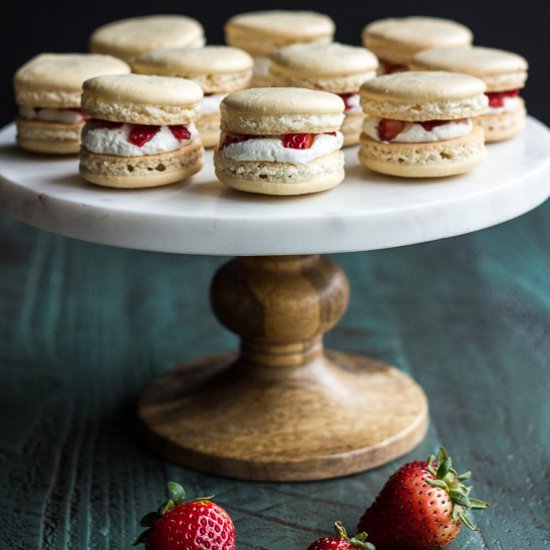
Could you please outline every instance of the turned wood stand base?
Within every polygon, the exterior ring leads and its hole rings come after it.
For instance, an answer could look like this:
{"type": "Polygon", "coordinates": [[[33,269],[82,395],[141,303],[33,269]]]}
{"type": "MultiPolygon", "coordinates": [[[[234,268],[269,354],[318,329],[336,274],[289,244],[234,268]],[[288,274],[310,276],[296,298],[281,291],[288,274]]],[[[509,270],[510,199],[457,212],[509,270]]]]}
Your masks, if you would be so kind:
{"type": "Polygon", "coordinates": [[[218,271],[212,285],[212,306],[221,322],[241,337],[241,353],[211,357],[178,367],[160,376],[145,389],[139,404],[139,419],[143,434],[155,451],[172,461],[201,471],[247,480],[288,481],[316,480],[351,474],[379,466],[409,451],[423,439],[428,426],[428,405],[423,391],[409,376],[392,367],[356,354],[323,350],[322,335],[333,327],[347,308],[349,292],[345,275],[335,263],[321,255],[241,258],[229,262],[218,271]]]}

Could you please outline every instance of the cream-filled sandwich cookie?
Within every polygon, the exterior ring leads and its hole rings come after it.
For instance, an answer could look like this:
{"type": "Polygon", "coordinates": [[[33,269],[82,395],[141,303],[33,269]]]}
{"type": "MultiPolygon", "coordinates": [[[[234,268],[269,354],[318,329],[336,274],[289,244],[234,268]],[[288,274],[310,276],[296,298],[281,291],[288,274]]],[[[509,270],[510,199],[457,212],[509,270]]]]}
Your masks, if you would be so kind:
{"type": "Polygon", "coordinates": [[[525,125],[526,113],[524,101],[519,94],[527,79],[528,62],[523,57],[517,54],[497,49],[476,46],[468,48],[437,48],[421,52],[414,57],[411,63],[412,70],[442,70],[468,74],[479,78],[485,82],[487,88],[488,106],[482,115],[474,120],[483,128],[487,142],[501,141],[512,137],[521,132],[525,125]]]}
{"type": "Polygon", "coordinates": [[[483,81],[469,75],[445,72],[414,72],[410,71],[377,77],[364,83],[360,90],[362,107],[366,114],[360,139],[359,159],[362,164],[376,172],[409,178],[449,176],[466,172],[482,162],[486,154],[482,129],[471,121],[486,109],[488,102],[483,81]]]}
{"type": "Polygon", "coordinates": [[[364,28],[362,34],[363,44],[377,56],[380,62],[380,75],[406,70],[409,63],[416,53],[422,50],[439,47],[465,47],[471,45],[473,38],[473,34],[467,27],[454,21],[439,18],[420,16],[399,18],[388,18],[372,22],[364,28]]]}
{"type": "Polygon", "coordinates": [[[16,102],[18,106],[18,115],[16,120],[17,132],[17,143],[26,150],[39,153],[62,154],[78,153],[80,146],[80,135],[86,116],[81,110],[82,83],[86,80],[97,75],[130,73],[130,67],[121,60],[107,55],[68,53],[45,53],[32,58],[15,73],[13,81],[16,102]]]}
{"type": "Polygon", "coordinates": [[[207,46],[199,49],[181,48],[160,49],[139,56],[133,64],[133,69],[135,73],[183,77],[197,82],[203,88],[204,96],[199,105],[199,114],[196,123],[204,147],[213,147],[218,143],[220,132],[220,103],[228,93],[249,87],[252,76],[253,61],[250,55],[240,49],[224,46],[207,46]]]}
{"type": "Polygon", "coordinates": [[[152,15],[115,21],[102,26],[95,30],[90,38],[90,48],[91,52],[109,54],[131,62],[140,54],[160,48],[173,47],[202,47],[205,43],[203,26],[193,18],[180,15],[152,15]]]}
{"type": "Polygon", "coordinates": [[[378,64],[376,56],[366,49],[337,43],[328,44],[296,44],[277,50],[271,57],[270,78],[273,86],[292,86],[316,89],[336,93],[343,99],[345,106],[345,117],[340,130],[344,137],[344,145],[358,144],[364,115],[360,105],[359,88],[362,83],[376,76],[378,64]]]}
{"type": "Polygon", "coordinates": [[[339,129],[344,117],[344,101],[335,94],[303,88],[272,88],[253,88],[232,93],[223,100],[221,106],[221,133],[219,145],[214,156],[216,176],[225,184],[241,191],[273,195],[297,195],[322,191],[332,188],[344,179],[343,137],[339,129]]]}
{"type": "Polygon", "coordinates": [[[129,74],[125,75],[96,77],[86,81],[83,86],[82,110],[92,118],[86,122],[82,132],[82,145],[80,153],[80,173],[88,181],[102,186],[120,188],[139,188],[159,186],[182,180],[201,170],[203,148],[194,122],[197,116],[198,105],[202,97],[202,89],[194,82],[180,78],[129,74]]]}
{"type": "Polygon", "coordinates": [[[324,14],[308,11],[294,11],[273,10],[246,13],[235,15],[226,22],[224,30],[227,44],[245,50],[254,57],[254,69],[253,86],[270,86],[269,74],[270,54],[282,47],[297,43],[327,43],[332,41],[335,29],[335,25],[332,19],[324,14]]]}

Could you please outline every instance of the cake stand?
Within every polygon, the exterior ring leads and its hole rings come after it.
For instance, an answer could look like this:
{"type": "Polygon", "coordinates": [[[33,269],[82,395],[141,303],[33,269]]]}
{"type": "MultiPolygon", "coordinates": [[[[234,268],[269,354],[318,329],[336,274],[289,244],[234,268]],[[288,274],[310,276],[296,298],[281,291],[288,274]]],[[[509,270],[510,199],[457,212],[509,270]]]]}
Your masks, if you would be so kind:
{"type": "Polygon", "coordinates": [[[490,145],[486,162],[469,174],[445,179],[412,181],[377,175],[358,165],[356,148],[346,150],[346,180],[335,189],[321,194],[290,198],[249,195],[225,188],[214,177],[211,152],[205,155],[205,168],[189,182],[148,190],[109,190],[89,185],[78,176],[76,158],[52,158],[27,154],[15,148],[13,124],[0,132],[0,210],[24,222],[74,238],[115,246],[174,253],[238,256],[218,270],[211,287],[212,307],[222,323],[241,337],[240,352],[205,358],[163,373],[144,390],[138,405],[139,424],[145,438],[158,453],[177,463],[211,473],[246,479],[287,481],[321,479],[354,473],[377,466],[408,452],[424,437],[428,423],[428,405],[423,391],[409,376],[390,366],[356,354],[323,350],[322,337],[338,320],[346,309],[349,294],[346,276],[332,260],[319,254],[380,249],[429,241],[475,231],[521,215],[543,202],[550,194],[550,130],[530,117],[525,132],[511,141],[490,145]]]}

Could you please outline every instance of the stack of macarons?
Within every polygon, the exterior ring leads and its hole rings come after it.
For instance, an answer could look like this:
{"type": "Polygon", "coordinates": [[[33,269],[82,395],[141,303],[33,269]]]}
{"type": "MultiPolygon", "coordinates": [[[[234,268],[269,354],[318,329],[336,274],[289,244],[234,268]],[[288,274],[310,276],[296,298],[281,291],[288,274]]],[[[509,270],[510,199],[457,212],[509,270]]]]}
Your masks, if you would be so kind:
{"type": "Polygon", "coordinates": [[[203,95],[200,86],[186,79],[131,74],[102,76],[87,80],[83,85],[82,110],[91,118],[86,123],[82,133],[82,147],[80,153],[80,173],[88,181],[105,187],[128,188],[154,187],[180,181],[199,171],[202,166],[202,145],[194,123],[197,116],[198,105],[203,95]]]}
{"type": "Polygon", "coordinates": [[[335,30],[335,24],[330,17],[316,12],[299,11],[270,10],[244,13],[233,16],[225,24],[225,37],[228,45],[247,51],[254,58],[254,69],[253,86],[270,86],[269,73],[269,56],[279,48],[298,43],[327,43],[332,41],[335,30]]]}
{"type": "Polygon", "coordinates": [[[391,74],[367,81],[361,87],[361,104],[367,116],[364,121],[359,158],[362,164],[374,171],[391,175],[411,178],[448,176],[463,173],[478,165],[485,157],[483,130],[471,121],[485,111],[488,101],[485,92],[485,84],[477,78],[463,74],[443,72],[415,72],[411,71],[391,74]]]}
{"type": "Polygon", "coordinates": [[[19,109],[16,121],[17,129],[17,144],[28,151],[52,154],[70,154],[79,152],[81,130],[87,117],[81,110],[81,95],[83,82],[92,77],[100,75],[130,73],[130,67],[123,61],[107,55],[69,53],[71,54],[48,53],[38,55],[26,63],[15,73],[14,82],[15,99],[19,109]]]}
{"type": "Polygon", "coordinates": [[[421,52],[414,57],[411,62],[411,68],[415,70],[439,70],[465,73],[479,78],[485,82],[487,88],[488,104],[487,108],[475,121],[483,128],[487,142],[501,141],[512,137],[521,132],[525,125],[526,113],[524,101],[520,96],[520,91],[526,84],[528,63],[521,55],[497,49],[481,47],[476,47],[466,48],[437,48],[421,52]]]}
{"type": "Polygon", "coordinates": [[[270,87],[266,88],[253,88],[229,94],[221,103],[221,130],[220,142],[214,157],[216,176],[225,184],[235,189],[248,192],[275,195],[298,195],[327,190],[339,184],[344,177],[343,137],[339,130],[344,117],[344,101],[335,94],[301,88],[270,87]]]}
{"type": "Polygon", "coordinates": [[[378,62],[375,56],[365,48],[345,45],[337,43],[328,44],[296,44],[282,48],[272,54],[270,72],[271,84],[275,86],[292,86],[316,89],[338,94],[343,100],[345,105],[345,117],[341,129],[344,139],[344,145],[358,144],[361,125],[364,115],[359,103],[359,88],[362,83],[376,76],[378,62]]]}
{"type": "Polygon", "coordinates": [[[202,47],[205,43],[203,26],[193,18],[180,15],[153,15],[151,16],[137,17],[111,22],[96,29],[90,37],[90,51],[96,53],[109,54],[131,62],[138,56],[146,52],[161,48],[172,47],[202,47]]]}
{"type": "Polygon", "coordinates": [[[380,59],[380,74],[384,75],[399,71],[407,70],[408,66],[414,55],[423,50],[439,47],[465,47],[471,45],[473,38],[473,34],[467,27],[454,21],[439,18],[422,16],[412,16],[414,17],[388,18],[372,22],[363,29],[362,36],[364,45],[368,48],[380,59]]]}
{"type": "Polygon", "coordinates": [[[240,49],[224,46],[206,46],[202,48],[165,48],[146,53],[138,57],[132,64],[134,72],[141,74],[147,74],[187,78],[194,81],[201,86],[204,96],[199,105],[199,114],[196,123],[204,147],[213,147],[218,143],[220,131],[220,104],[222,100],[228,93],[249,87],[252,76],[253,61],[250,55],[240,49]]]}

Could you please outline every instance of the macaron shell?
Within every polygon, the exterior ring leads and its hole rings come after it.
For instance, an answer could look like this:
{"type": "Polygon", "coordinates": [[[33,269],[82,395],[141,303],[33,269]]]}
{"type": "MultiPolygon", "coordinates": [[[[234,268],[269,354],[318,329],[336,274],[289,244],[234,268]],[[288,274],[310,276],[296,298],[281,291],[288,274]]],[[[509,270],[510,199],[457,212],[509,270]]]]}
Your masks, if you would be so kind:
{"type": "Polygon", "coordinates": [[[355,114],[346,114],[345,118],[340,129],[344,137],[344,146],[348,146],[355,145],[359,143],[359,137],[362,131],[362,125],[365,115],[360,113],[355,114]]]}
{"type": "Polygon", "coordinates": [[[235,189],[247,192],[281,196],[300,195],[324,191],[332,188],[342,182],[345,176],[344,169],[344,157],[341,150],[331,154],[323,156],[304,164],[295,164],[272,162],[239,162],[222,159],[217,151],[214,157],[216,175],[221,182],[235,189]]]}
{"type": "Polygon", "coordinates": [[[107,53],[121,58],[130,61],[144,52],[166,47],[201,47],[204,42],[204,31],[202,25],[197,21],[189,17],[178,15],[156,15],[142,17],[130,18],[109,23],[95,30],[90,38],[90,48],[92,52],[101,53],[107,53]]]}
{"type": "Polygon", "coordinates": [[[79,152],[80,146],[80,134],[84,123],[67,124],[27,120],[17,116],[16,122],[17,130],[16,142],[19,146],[24,149],[31,152],[49,154],[74,154],[79,152]]]}
{"type": "Polygon", "coordinates": [[[197,119],[195,123],[204,147],[209,148],[217,146],[219,142],[220,132],[220,113],[206,116],[202,116],[197,119]]]}
{"type": "Polygon", "coordinates": [[[486,142],[489,143],[501,141],[509,139],[521,133],[525,126],[526,120],[526,111],[523,99],[519,98],[520,102],[519,106],[516,110],[509,112],[505,112],[497,114],[486,114],[478,117],[473,121],[482,128],[484,132],[486,142]]]}
{"type": "Polygon", "coordinates": [[[524,87],[527,77],[528,64],[525,58],[517,54],[498,49],[475,46],[468,48],[436,48],[423,51],[415,55],[410,64],[411,70],[439,70],[463,73],[478,77],[484,81],[487,87],[487,91],[505,91],[524,87]]]}
{"type": "Polygon", "coordinates": [[[366,82],[360,87],[361,103],[364,111],[368,114],[381,117],[407,121],[438,120],[447,120],[472,117],[481,114],[489,102],[484,92],[486,88],[484,82],[469,75],[439,71],[419,72],[402,72],[379,77],[366,82]]]}
{"type": "Polygon", "coordinates": [[[127,63],[110,55],[71,53],[62,54],[52,53],[44,53],[34,57],[17,70],[13,80],[16,103],[21,106],[51,108],[70,108],[79,107],[83,82],[90,78],[101,75],[130,73],[131,69],[127,63]]]}
{"type": "Polygon", "coordinates": [[[362,35],[365,46],[374,52],[379,58],[393,63],[402,64],[407,64],[416,52],[426,49],[438,47],[462,47],[470,45],[473,39],[472,33],[468,28],[461,24],[451,20],[430,17],[415,16],[400,18],[388,18],[372,22],[363,29],[362,35]]]}
{"type": "Polygon", "coordinates": [[[202,90],[198,84],[187,79],[179,78],[129,74],[123,75],[99,77],[88,80],[84,83],[82,98],[82,110],[94,118],[139,124],[167,125],[182,124],[187,124],[193,121],[197,116],[198,103],[203,96],[202,90]]]}
{"type": "Polygon", "coordinates": [[[483,132],[480,127],[474,126],[471,132],[465,136],[455,139],[426,143],[387,143],[375,141],[364,134],[360,137],[359,161],[366,167],[376,172],[396,176],[408,178],[443,177],[465,173],[481,163],[486,155],[483,132]]]}
{"type": "Polygon", "coordinates": [[[181,147],[175,151],[154,155],[149,155],[138,157],[123,157],[91,153],[84,148],[81,149],[79,171],[83,178],[92,183],[105,187],[130,189],[156,187],[182,181],[199,171],[202,167],[202,157],[203,149],[200,139],[195,139],[190,143],[181,147]]]}

